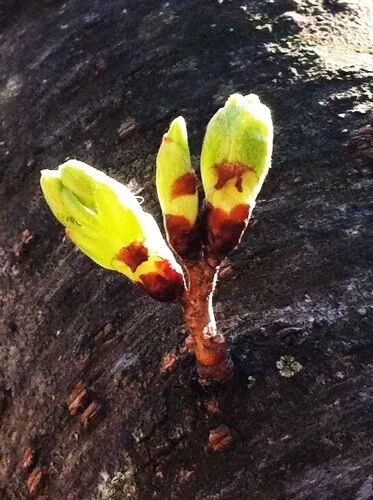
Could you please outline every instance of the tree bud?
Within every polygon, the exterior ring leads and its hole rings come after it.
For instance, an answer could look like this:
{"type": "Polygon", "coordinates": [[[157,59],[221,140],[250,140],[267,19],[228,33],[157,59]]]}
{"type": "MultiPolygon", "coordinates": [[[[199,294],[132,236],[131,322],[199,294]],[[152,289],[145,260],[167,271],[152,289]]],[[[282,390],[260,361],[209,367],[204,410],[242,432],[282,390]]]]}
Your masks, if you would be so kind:
{"type": "Polygon", "coordinates": [[[203,217],[208,253],[220,260],[238,244],[246,227],[257,196],[270,166],[272,149],[273,129],[270,111],[268,107],[262,104],[257,96],[253,94],[245,96],[238,94],[233,94],[226,103],[212,118],[208,124],[201,154],[201,174],[206,198],[203,217]]]}
{"type": "Polygon", "coordinates": [[[145,290],[149,295],[159,300],[173,300],[184,292],[184,281],[182,269],[167,246],[153,217],[144,211],[136,198],[127,187],[98,170],[82,162],[71,160],[61,165],[56,171],[43,170],[41,174],[41,186],[46,200],[55,217],[65,226],[67,235],[81,251],[102,267],[122,273],[145,290]]]}
{"type": "Polygon", "coordinates": [[[169,130],[164,136],[157,157],[157,170],[156,181],[158,196],[164,218],[164,223],[168,240],[173,249],[182,257],[191,257],[199,251],[200,243],[197,220],[198,216],[198,195],[196,183],[196,175],[191,164],[185,120],[180,116],[172,122],[169,130]]]}

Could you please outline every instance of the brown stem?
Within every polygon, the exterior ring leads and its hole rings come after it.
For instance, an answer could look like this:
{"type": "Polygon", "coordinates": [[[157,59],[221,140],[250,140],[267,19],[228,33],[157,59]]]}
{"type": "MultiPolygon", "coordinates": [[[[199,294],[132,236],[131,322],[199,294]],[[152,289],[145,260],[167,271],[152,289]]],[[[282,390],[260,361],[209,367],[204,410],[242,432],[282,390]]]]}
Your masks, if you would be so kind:
{"type": "Polygon", "coordinates": [[[210,381],[227,381],[232,375],[232,363],[225,339],[223,335],[217,333],[215,320],[212,305],[212,298],[217,277],[218,266],[210,266],[202,257],[201,261],[184,263],[188,274],[188,288],[185,293],[184,304],[184,311],[187,326],[194,342],[194,348],[199,376],[202,383],[207,383],[210,381]]]}

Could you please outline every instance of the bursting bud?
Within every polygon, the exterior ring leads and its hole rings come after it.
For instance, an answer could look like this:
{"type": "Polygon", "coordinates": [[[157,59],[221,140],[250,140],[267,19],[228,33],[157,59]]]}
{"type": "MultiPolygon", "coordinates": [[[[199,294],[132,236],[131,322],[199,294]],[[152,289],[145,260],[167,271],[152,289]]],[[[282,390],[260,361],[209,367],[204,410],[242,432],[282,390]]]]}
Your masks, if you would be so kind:
{"type": "Polygon", "coordinates": [[[60,223],[65,226],[67,235],[79,249],[99,265],[107,269],[118,271],[143,288],[149,295],[158,300],[169,301],[178,297],[184,292],[184,280],[182,270],[167,246],[153,217],[144,211],[136,198],[128,188],[102,172],[80,161],[71,160],[61,165],[57,170],[42,170],[41,175],[41,187],[46,200],[51,210],[60,223]]]}
{"type": "Polygon", "coordinates": [[[239,94],[232,94],[224,105],[212,118],[208,124],[201,154],[201,173],[206,199],[203,216],[207,242],[207,254],[217,261],[222,260],[239,242],[246,227],[257,196],[270,166],[273,140],[273,127],[269,108],[261,103],[258,96],[254,94],[243,96],[239,94]]]}
{"type": "Polygon", "coordinates": [[[164,225],[169,243],[176,253],[185,258],[193,258],[199,251],[200,244],[197,219],[198,215],[198,197],[196,181],[196,175],[191,165],[186,126],[184,118],[180,116],[173,121],[168,131],[164,136],[157,157],[157,166],[156,181],[157,191],[164,219],[164,225]]]}

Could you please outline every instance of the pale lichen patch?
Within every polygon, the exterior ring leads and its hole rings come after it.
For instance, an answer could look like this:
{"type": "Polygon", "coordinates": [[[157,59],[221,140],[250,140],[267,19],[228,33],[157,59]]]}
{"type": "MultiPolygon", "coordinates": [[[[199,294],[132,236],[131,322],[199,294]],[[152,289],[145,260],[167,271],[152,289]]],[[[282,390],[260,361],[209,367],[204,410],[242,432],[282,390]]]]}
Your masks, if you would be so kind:
{"type": "Polygon", "coordinates": [[[276,366],[278,369],[281,376],[288,378],[292,377],[297,373],[301,371],[303,367],[293,356],[288,355],[284,355],[279,358],[281,359],[276,362],[276,366]]]}
{"type": "Polygon", "coordinates": [[[139,499],[137,487],[135,480],[135,471],[130,456],[126,453],[124,456],[123,465],[123,469],[114,473],[111,477],[105,472],[101,475],[103,479],[102,483],[98,486],[99,494],[96,500],[135,500],[139,499]]]}

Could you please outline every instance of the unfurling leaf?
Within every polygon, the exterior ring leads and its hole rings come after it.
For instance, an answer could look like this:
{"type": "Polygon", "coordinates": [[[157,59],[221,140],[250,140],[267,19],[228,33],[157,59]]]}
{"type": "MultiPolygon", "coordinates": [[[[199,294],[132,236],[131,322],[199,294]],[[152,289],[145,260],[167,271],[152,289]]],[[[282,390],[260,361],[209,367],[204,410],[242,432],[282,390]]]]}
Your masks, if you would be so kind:
{"type": "Polygon", "coordinates": [[[182,270],[165,242],[153,217],[144,211],[136,198],[128,188],[100,171],[80,161],[70,160],[62,165],[56,170],[42,170],[41,185],[46,200],[55,217],[65,226],[67,235],[81,251],[102,267],[120,272],[140,286],[155,299],[169,301],[178,297],[184,292],[184,279],[182,270]]]}

